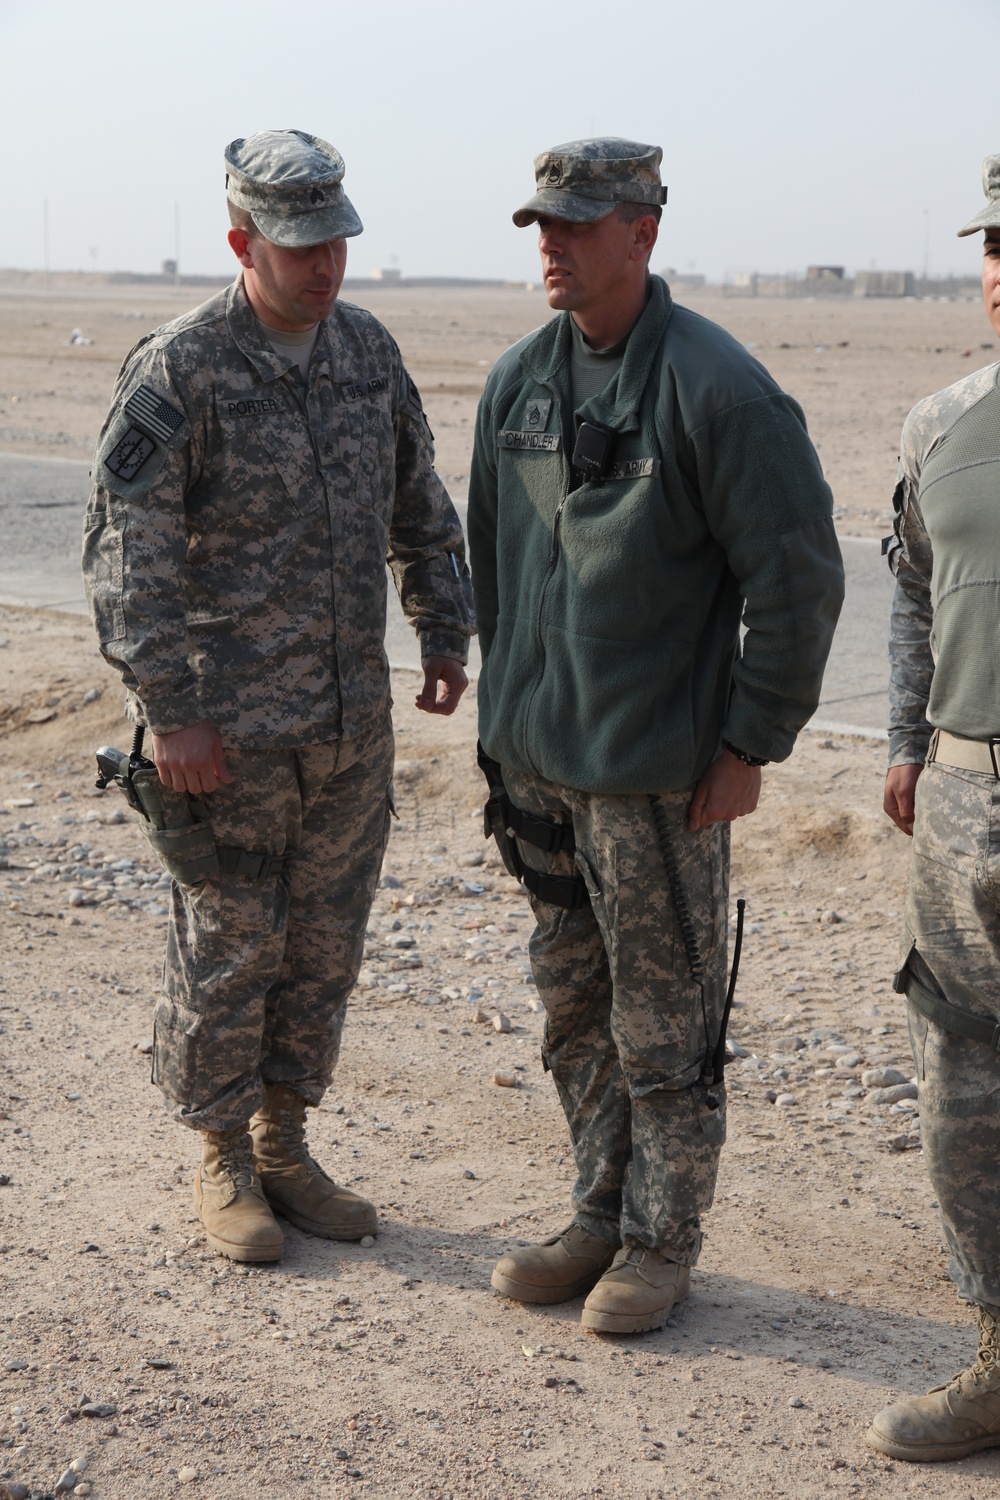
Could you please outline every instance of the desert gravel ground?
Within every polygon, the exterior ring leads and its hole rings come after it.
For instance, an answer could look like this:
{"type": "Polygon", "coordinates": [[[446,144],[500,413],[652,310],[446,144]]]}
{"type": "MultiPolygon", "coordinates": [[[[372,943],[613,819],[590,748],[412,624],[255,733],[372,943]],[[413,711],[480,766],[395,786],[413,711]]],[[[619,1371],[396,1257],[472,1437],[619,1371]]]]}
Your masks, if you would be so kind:
{"type": "MultiPolygon", "coordinates": [[[[117,793],[93,790],[93,747],[126,741],[118,691],[79,618],[3,607],[0,611],[0,1213],[0,1482],[51,1495],[61,1479],[102,1500],[324,1496],[644,1497],[927,1496],[967,1500],[997,1485],[996,1455],[921,1469],[882,1460],[862,1444],[871,1413],[898,1392],[924,1390],[969,1360],[974,1321],[954,1297],[921,1151],[902,1005],[891,989],[908,849],[880,812],[885,747],[846,737],[805,734],[788,764],[768,769],[759,813],[735,826],[733,895],[748,898],[748,936],[731,1034],[730,1137],[691,1295],[662,1332],[626,1340],[581,1333],[578,1303],[532,1310],[496,1297],[488,1284],[503,1249],[562,1229],[573,1175],[564,1121],[539,1059],[542,1019],[528,970],[529,908],[482,840],[472,700],[449,722],[415,714],[413,675],[397,673],[398,809],[335,1088],[310,1123],[317,1156],[377,1202],[383,1229],[371,1248],[320,1243],[289,1228],[280,1266],[242,1269],[207,1253],[190,1195],[198,1142],[168,1118],[148,1079],[150,1023],[163,945],[163,883],[117,793]],[[887,1099],[873,1070],[890,1068],[904,1080],[887,1099]]],[[[804,404],[835,494],[841,531],[874,537],[886,529],[899,426],[912,401],[995,357],[980,306],[962,303],[741,302],[705,292],[689,302],[730,328],[804,404]]],[[[89,457],[120,358],[138,335],[204,296],[57,277],[47,299],[32,278],[0,273],[0,449],[49,457],[89,457]],[[70,346],[74,326],[94,343],[70,346]]],[[[449,487],[464,496],[476,397],[499,350],[546,316],[538,292],[372,289],[361,295],[394,331],[424,395],[449,487]]]]}
{"type": "Polygon", "coordinates": [[[951,1289],[911,1098],[891,1107],[861,1081],[865,1069],[893,1067],[912,1077],[900,1003],[890,989],[907,849],[879,812],[883,749],[861,741],[805,735],[789,764],[768,770],[760,813],[736,825],[733,894],[748,898],[748,936],[731,1034],[742,1054],[730,1066],[730,1138],[691,1296],[662,1332],[628,1340],[581,1332],[578,1303],[533,1310],[499,1298],[488,1287],[492,1264],[506,1246],[556,1232],[564,1225],[573,1172],[560,1108],[538,1058],[542,1021],[525,954],[531,926],[526,900],[482,842],[471,703],[451,722],[416,714],[413,674],[397,674],[398,810],[336,1085],[310,1125],[318,1156],[378,1203],[382,1229],[372,1248],[321,1243],[288,1228],[286,1259],[276,1268],[241,1268],[207,1253],[190,1199],[197,1141],[169,1119],[148,1079],[150,1022],[163,940],[162,882],[116,792],[92,789],[91,747],[123,740],[119,697],[79,619],[8,608],[0,612],[0,955],[0,1345],[0,1475],[47,1493],[78,1457],[94,1497],[351,1495],[504,1497],[930,1495],[964,1500],[997,1479],[996,1456],[916,1470],[869,1454],[861,1440],[870,1415],[894,1392],[922,1390],[966,1362],[973,1324],[951,1289]],[[495,1085],[496,1071],[515,1075],[516,1088],[495,1085]]]}

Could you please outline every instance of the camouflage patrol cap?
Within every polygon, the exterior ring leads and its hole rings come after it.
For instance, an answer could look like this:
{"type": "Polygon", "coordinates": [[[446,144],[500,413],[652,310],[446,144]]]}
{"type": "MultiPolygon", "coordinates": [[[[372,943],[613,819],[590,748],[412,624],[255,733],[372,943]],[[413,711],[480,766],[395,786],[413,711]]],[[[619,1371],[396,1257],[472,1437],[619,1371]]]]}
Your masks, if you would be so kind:
{"type": "Polygon", "coordinates": [[[1000,155],[991,155],[984,159],[982,167],[982,177],[983,191],[987,198],[987,206],[983,209],[958,232],[959,237],[972,234],[981,229],[1000,227],[1000,155]]]}
{"type": "Polygon", "coordinates": [[[610,214],[618,203],[631,202],[660,205],[666,202],[667,190],[660,182],[661,149],[622,138],[609,137],[574,141],[548,149],[534,158],[536,191],[533,197],[512,215],[515,226],[526,227],[542,215],[580,223],[594,221],[610,214]]]}
{"type": "Polygon", "coordinates": [[[337,149],[320,138],[297,130],[266,130],[232,141],[225,150],[227,196],[233,204],[249,212],[257,228],[269,241],[284,247],[304,247],[333,239],[357,236],[364,227],[342,188],[345,164],[337,149]]]}

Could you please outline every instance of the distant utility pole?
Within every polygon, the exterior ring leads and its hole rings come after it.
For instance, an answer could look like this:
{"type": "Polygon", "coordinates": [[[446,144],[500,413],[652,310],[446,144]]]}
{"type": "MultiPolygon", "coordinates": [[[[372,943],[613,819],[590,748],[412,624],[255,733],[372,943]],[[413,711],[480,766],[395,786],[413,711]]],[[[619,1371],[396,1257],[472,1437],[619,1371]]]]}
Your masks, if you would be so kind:
{"type": "Polygon", "coordinates": [[[43,203],[43,252],[44,274],[44,289],[47,295],[50,289],[49,266],[49,206],[47,198],[43,203]]]}
{"type": "Polygon", "coordinates": [[[923,267],[923,273],[924,289],[926,293],[929,274],[929,255],[930,233],[930,216],[928,208],[923,210],[925,225],[923,267]]]}
{"type": "Polygon", "coordinates": [[[174,281],[175,291],[180,285],[180,205],[178,200],[175,204],[174,220],[175,236],[174,281]]]}

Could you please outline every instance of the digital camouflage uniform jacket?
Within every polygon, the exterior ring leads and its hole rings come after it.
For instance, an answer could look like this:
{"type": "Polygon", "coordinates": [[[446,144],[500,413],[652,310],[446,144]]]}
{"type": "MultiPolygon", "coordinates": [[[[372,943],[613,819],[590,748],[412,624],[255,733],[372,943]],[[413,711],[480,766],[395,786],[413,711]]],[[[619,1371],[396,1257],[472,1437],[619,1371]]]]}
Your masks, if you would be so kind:
{"type": "Polygon", "coordinates": [[[894,505],[894,535],[883,544],[896,581],[890,624],[890,693],[889,766],[924,763],[933,727],[978,740],[1000,734],[1000,656],[996,644],[1000,613],[1000,536],[996,524],[996,498],[1000,461],[1000,364],[994,364],[917,403],[904,423],[894,505]]]}
{"type": "Polygon", "coordinates": [[[359,737],[389,706],[389,674],[384,644],[388,558],[406,614],[419,633],[422,653],[465,660],[473,621],[460,522],[433,466],[432,436],[394,340],[372,314],[340,301],[320,329],[306,384],[262,336],[239,279],[199,308],[148,335],[129,354],[119,374],[110,415],[100,436],[85,527],[82,567],[103,656],[122,674],[134,719],[163,734],[209,718],[226,738],[280,747],[359,737]]]}

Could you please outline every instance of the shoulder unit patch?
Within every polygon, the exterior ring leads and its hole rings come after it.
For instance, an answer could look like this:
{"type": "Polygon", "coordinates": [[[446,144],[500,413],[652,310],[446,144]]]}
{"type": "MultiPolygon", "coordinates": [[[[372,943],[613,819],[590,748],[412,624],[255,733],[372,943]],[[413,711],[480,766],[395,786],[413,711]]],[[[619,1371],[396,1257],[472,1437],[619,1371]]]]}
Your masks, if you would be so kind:
{"type": "Polygon", "coordinates": [[[156,445],[148,435],[133,426],[129,428],[114,448],[102,461],[108,470],[124,481],[132,480],[156,449],[156,445]]]}

